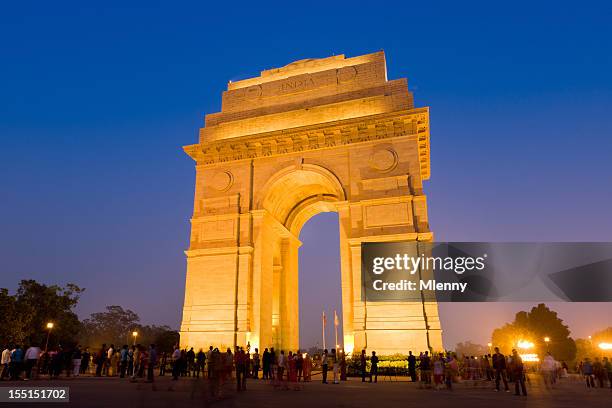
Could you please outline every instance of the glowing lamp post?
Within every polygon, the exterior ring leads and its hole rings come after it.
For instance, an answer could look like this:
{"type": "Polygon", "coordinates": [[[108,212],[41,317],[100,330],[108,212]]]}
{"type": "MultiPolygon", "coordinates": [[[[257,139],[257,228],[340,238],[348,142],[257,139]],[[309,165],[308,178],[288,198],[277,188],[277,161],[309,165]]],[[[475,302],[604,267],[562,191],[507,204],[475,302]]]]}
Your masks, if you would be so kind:
{"type": "Polygon", "coordinates": [[[54,326],[54,323],[52,322],[48,322],[46,326],[46,327],[48,331],[46,341],[45,349],[45,353],[47,353],[50,334],[54,326]]]}
{"type": "Polygon", "coordinates": [[[487,344],[487,345],[489,349],[489,354],[493,354],[492,351],[492,343],[490,342],[488,343],[487,344]]]}
{"type": "Polygon", "coordinates": [[[135,347],[136,343],[136,339],[138,335],[138,332],[137,331],[133,331],[132,333],[133,339],[133,344],[135,347]]]}
{"type": "Polygon", "coordinates": [[[544,336],[544,343],[545,341],[547,352],[549,349],[550,338],[547,335],[545,338],[544,336]]]}

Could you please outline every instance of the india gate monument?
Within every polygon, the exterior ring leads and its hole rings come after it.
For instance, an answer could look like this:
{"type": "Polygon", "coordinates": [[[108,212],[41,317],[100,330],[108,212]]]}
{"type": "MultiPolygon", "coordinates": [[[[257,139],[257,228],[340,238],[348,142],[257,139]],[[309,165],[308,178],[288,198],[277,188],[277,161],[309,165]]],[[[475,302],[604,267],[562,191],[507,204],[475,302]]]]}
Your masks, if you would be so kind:
{"type": "Polygon", "coordinates": [[[246,345],[291,350],[299,349],[298,261],[300,228],[312,217],[321,212],[336,212],[339,216],[342,302],[343,348],[348,353],[362,349],[375,350],[381,356],[410,350],[443,349],[437,304],[433,302],[367,302],[362,298],[361,259],[361,242],[432,241],[423,184],[430,176],[429,114],[427,107],[416,108],[405,78],[388,80],[385,55],[381,52],[349,58],[343,55],[297,61],[283,67],[262,71],[260,76],[230,83],[223,93],[221,112],[207,114],[197,144],[185,146],[184,150],[196,163],[195,195],[187,262],[185,298],[180,336],[182,346],[196,347],[246,345]]]}

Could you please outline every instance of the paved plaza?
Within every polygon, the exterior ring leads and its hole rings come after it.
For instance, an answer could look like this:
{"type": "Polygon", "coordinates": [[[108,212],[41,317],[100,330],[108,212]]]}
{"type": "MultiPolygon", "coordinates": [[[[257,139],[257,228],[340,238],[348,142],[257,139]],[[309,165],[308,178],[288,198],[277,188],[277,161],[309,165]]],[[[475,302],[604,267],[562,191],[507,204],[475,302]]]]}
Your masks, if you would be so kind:
{"type": "MultiPolygon", "coordinates": [[[[1,382],[0,386],[38,387],[51,385],[70,387],[70,406],[99,408],[106,407],[152,408],[159,407],[264,407],[268,408],[335,407],[399,407],[418,406],[426,408],[445,407],[493,407],[497,408],[508,407],[572,407],[610,407],[612,402],[612,389],[587,389],[581,381],[569,379],[563,381],[553,390],[547,390],[535,379],[531,380],[528,397],[517,397],[513,393],[495,392],[490,382],[476,387],[464,383],[456,385],[453,391],[424,389],[406,381],[383,381],[376,384],[363,383],[355,378],[337,385],[315,382],[300,384],[300,390],[288,390],[276,389],[266,381],[249,381],[246,392],[236,393],[233,383],[227,383],[223,388],[223,397],[219,400],[212,400],[207,397],[208,383],[202,380],[195,380],[188,377],[173,382],[169,377],[157,377],[154,390],[152,385],[141,381],[134,383],[124,379],[81,377],[53,381],[43,380],[24,382],[1,382]]],[[[20,403],[3,405],[14,405],[18,407],[33,406],[61,406],[62,404],[20,403]]]]}

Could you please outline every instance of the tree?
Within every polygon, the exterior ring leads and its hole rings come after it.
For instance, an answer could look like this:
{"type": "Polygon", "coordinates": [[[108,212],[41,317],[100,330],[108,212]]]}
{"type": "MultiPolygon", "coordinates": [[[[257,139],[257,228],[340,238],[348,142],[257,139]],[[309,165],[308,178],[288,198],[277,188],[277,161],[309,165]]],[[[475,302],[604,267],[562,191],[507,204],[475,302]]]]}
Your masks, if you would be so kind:
{"type": "Polygon", "coordinates": [[[567,326],[563,324],[563,320],[558,317],[556,312],[552,311],[544,304],[539,304],[529,312],[522,311],[516,314],[514,322],[497,329],[493,333],[493,343],[505,353],[509,353],[512,348],[516,348],[518,340],[528,341],[534,344],[534,349],[529,351],[544,355],[548,350],[558,360],[571,361],[576,357],[576,345],[574,341],[570,336],[570,332],[567,326]],[[545,342],[545,338],[549,338],[549,342],[545,342]]]}
{"type": "Polygon", "coordinates": [[[577,339],[576,342],[577,352],[576,357],[576,361],[582,361],[588,358],[594,359],[593,358],[606,355],[610,357],[612,354],[612,350],[603,350],[598,346],[602,343],[612,343],[612,326],[594,333],[589,339],[577,339]]]}
{"type": "Polygon", "coordinates": [[[178,333],[167,326],[145,325],[141,325],[139,316],[134,312],[128,309],[124,310],[121,306],[114,305],[106,307],[106,312],[92,313],[88,319],[83,320],[80,341],[83,346],[87,346],[93,349],[99,348],[101,344],[114,344],[117,348],[125,344],[131,345],[135,342],[143,345],[156,344],[158,351],[166,351],[171,352],[174,345],[178,343],[178,333]],[[132,332],[137,332],[137,338],[133,337],[132,332]]]}
{"type": "Polygon", "coordinates": [[[471,342],[472,341],[464,341],[466,342],[461,342],[456,345],[455,351],[457,355],[462,356],[480,356],[485,355],[489,353],[489,349],[485,346],[471,342]]]}
{"type": "Polygon", "coordinates": [[[22,320],[17,312],[16,300],[14,296],[9,295],[8,290],[4,288],[0,288],[0,316],[0,342],[4,344],[22,344],[27,336],[25,323],[23,318],[22,320]]]}
{"type": "Polygon", "coordinates": [[[132,344],[132,338],[131,333],[139,328],[139,316],[134,312],[128,309],[124,310],[121,306],[114,305],[106,307],[106,312],[92,313],[90,317],[82,322],[82,329],[80,339],[81,345],[92,347],[99,347],[103,342],[108,345],[113,344],[117,347],[124,344],[132,344]]]}
{"type": "MultiPolygon", "coordinates": [[[[15,301],[15,307],[12,317],[20,320],[23,333],[21,341],[25,344],[44,344],[46,337],[46,326],[48,322],[54,322],[54,327],[48,344],[52,344],[73,345],[80,329],[80,323],[78,317],[73,310],[78,302],[80,295],[84,290],[73,284],[68,284],[64,287],[53,285],[48,286],[32,280],[22,280],[14,297],[15,301]]],[[[20,330],[19,325],[13,328],[17,334],[20,330]]]]}

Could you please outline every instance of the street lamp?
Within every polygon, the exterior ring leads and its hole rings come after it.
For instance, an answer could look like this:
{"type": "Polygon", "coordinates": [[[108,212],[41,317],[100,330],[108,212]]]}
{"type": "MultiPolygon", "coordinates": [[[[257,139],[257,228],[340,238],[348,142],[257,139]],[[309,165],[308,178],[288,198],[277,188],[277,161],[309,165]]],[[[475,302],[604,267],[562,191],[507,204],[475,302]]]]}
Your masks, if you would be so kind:
{"type": "Polygon", "coordinates": [[[488,343],[487,344],[487,345],[489,349],[489,354],[493,354],[492,351],[492,343],[490,342],[488,343]]]}
{"type": "Polygon", "coordinates": [[[50,334],[54,326],[54,323],[52,322],[48,322],[46,326],[48,330],[46,341],[45,349],[45,353],[47,353],[50,334]]]}
{"type": "Polygon", "coordinates": [[[550,339],[547,335],[545,338],[544,336],[544,341],[546,345],[546,350],[549,351],[549,345],[550,339]]]}
{"type": "Polygon", "coordinates": [[[136,344],[136,339],[138,335],[138,332],[137,331],[133,331],[132,334],[133,338],[134,338],[133,343],[134,347],[136,344]]]}

